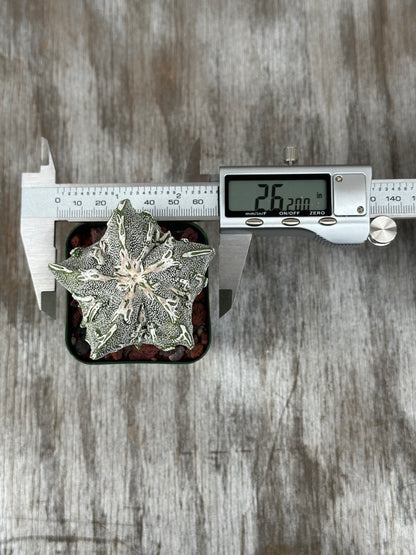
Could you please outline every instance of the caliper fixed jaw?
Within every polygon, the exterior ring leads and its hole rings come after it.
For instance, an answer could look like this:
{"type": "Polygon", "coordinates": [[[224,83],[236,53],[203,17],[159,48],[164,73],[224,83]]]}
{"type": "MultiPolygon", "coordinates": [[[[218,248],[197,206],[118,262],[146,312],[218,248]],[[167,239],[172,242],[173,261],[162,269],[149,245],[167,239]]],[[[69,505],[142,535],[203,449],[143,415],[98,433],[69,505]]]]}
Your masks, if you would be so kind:
{"type": "Polygon", "coordinates": [[[23,173],[21,184],[21,235],[39,308],[53,318],[56,318],[56,290],[54,277],[47,269],[50,262],[56,260],[55,237],[55,219],[47,217],[43,218],[41,212],[34,217],[29,205],[29,201],[25,194],[27,190],[38,186],[47,187],[56,187],[56,176],[55,167],[47,139],[41,137],[41,162],[40,171],[35,173],[23,173]]]}

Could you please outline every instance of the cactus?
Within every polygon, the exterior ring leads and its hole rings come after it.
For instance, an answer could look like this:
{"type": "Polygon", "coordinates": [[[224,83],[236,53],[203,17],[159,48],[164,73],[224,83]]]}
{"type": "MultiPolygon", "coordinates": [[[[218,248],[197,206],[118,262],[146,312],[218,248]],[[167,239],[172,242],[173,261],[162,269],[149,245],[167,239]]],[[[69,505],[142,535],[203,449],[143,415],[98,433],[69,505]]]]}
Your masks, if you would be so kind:
{"type": "Polygon", "coordinates": [[[192,322],[192,305],[195,298],[207,284],[206,272],[209,264],[215,253],[212,247],[183,239],[177,242],[169,232],[164,233],[153,217],[147,212],[136,213],[129,200],[122,200],[113,212],[104,235],[97,243],[85,248],[78,247],[72,250],[68,259],[59,264],[49,264],[50,269],[59,283],[69,290],[82,309],[83,317],[81,326],[86,328],[86,340],[91,346],[91,358],[95,360],[129,345],[151,344],[165,351],[181,345],[191,349],[194,345],[192,322]]]}

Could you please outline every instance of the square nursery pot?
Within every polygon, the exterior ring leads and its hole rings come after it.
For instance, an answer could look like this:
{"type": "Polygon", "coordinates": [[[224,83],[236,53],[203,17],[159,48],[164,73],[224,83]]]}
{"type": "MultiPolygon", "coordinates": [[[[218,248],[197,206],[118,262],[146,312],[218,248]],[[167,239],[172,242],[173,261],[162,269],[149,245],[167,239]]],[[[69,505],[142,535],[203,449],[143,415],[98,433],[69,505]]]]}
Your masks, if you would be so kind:
{"type": "MultiPolygon", "coordinates": [[[[211,334],[209,308],[208,285],[196,298],[193,305],[192,317],[195,346],[191,349],[179,345],[173,351],[163,351],[152,345],[142,345],[140,349],[134,346],[127,346],[98,360],[92,360],[89,355],[90,351],[89,345],[85,340],[85,328],[81,328],[82,312],[77,303],[68,291],[67,296],[66,344],[69,351],[76,359],[84,363],[93,364],[134,363],[140,362],[149,363],[159,363],[180,364],[196,362],[205,355],[210,345],[211,334]]],[[[76,247],[86,247],[98,241],[106,231],[106,223],[91,222],[77,225],[70,233],[66,242],[66,256],[69,257],[71,250],[76,247]]],[[[158,222],[164,231],[169,230],[175,239],[179,240],[185,238],[193,242],[208,244],[207,236],[199,226],[193,223],[169,221],[170,222],[158,222]]]]}

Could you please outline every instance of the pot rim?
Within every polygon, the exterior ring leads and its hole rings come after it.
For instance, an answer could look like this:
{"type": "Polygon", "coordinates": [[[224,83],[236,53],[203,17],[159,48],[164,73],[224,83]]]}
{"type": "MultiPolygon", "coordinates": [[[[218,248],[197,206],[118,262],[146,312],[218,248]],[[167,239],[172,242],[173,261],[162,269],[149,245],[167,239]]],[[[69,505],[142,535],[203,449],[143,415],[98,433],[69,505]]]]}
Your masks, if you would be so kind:
{"type": "MultiPolygon", "coordinates": [[[[69,307],[72,297],[71,293],[67,290],[66,311],[65,336],[65,341],[67,349],[74,359],[82,363],[90,366],[97,365],[132,364],[150,364],[185,365],[197,363],[205,356],[209,349],[211,344],[211,322],[209,304],[209,282],[205,289],[207,314],[206,323],[206,330],[208,333],[208,342],[203,352],[196,359],[175,361],[165,360],[105,360],[101,359],[97,360],[88,359],[84,359],[73,352],[73,347],[71,343],[69,316],[69,307]]],[[[209,244],[207,235],[204,229],[192,221],[177,221],[173,220],[169,221],[160,220],[158,224],[164,227],[183,225],[196,229],[201,235],[206,243],[203,244],[209,244]]],[[[65,245],[65,253],[68,258],[72,249],[69,244],[71,237],[78,228],[87,225],[102,226],[107,224],[107,222],[79,222],[68,234],[65,245]]],[[[209,270],[207,270],[207,275],[209,278],[209,270]]]]}

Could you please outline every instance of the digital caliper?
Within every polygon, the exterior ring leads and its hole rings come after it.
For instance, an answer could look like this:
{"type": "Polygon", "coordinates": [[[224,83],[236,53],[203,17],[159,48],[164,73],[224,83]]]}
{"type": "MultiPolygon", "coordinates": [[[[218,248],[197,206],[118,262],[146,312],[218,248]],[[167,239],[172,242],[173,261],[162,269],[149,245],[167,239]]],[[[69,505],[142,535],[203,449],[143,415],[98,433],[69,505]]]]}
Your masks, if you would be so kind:
{"type": "Polygon", "coordinates": [[[48,268],[48,264],[56,260],[55,237],[55,225],[57,221],[106,221],[121,199],[129,198],[136,209],[149,211],[155,218],[165,220],[218,220],[220,233],[219,255],[220,317],[231,308],[238,287],[253,234],[308,234],[334,244],[359,244],[369,239],[374,245],[385,246],[393,240],[397,232],[394,218],[416,218],[416,179],[373,180],[370,166],[293,166],[297,159],[296,149],[288,146],[285,151],[286,166],[265,167],[220,167],[219,179],[211,176],[207,181],[182,183],[88,184],[56,184],[55,168],[47,140],[42,138],[41,166],[39,173],[22,173],[21,233],[39,307],[53,317],[55,316],[55,280],[48,268]]]}

